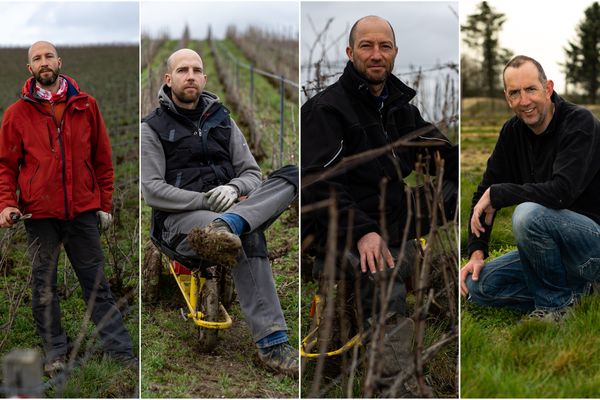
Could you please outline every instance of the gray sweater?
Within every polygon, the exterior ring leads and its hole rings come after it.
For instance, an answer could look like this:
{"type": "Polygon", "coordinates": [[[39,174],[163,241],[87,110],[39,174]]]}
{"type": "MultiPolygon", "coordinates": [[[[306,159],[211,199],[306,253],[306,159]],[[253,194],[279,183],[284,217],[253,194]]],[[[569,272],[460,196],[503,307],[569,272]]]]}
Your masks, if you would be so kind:
{"type": "MultiPolygon", "coordinates": [[[[141,189],[145,202],[150,206],[158,210],[169,212],[178,212],[196,210],[208,210],[205,194],[178,188],[165,182],[165,173],[166,163],[163,148],[156,132],[146,123],[141,123],[141,189]]],[[[262,180],[261,171],[252,154],[242,133],[232,119],[230,145],[229,152],[236,176],[228,184],[235,186],[239,192],[240,196],[246,195],[260,184],[262,180]]],[[[159,92],[159,101],[162,106],[176,112],[172,101],[165,92],[163,86],[159,92]]],[[[203,91],[202,98],[205,110],[219,100],[217,96],[209,92],[203,91]]]]}

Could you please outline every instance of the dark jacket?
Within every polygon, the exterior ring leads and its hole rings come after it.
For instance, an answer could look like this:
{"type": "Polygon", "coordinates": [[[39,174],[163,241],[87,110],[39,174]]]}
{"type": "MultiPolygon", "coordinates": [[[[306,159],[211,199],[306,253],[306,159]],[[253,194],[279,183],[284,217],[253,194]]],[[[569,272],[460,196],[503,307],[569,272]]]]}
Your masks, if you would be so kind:
{"type": "Polygon", "coordinates": [[[52,112],[32,95],[35,88],[35,78],[28,79],[22,90],[22,98],[7,109],[3,116],[0,131],[0,211],[9,206],[18,207],[24,213],[31,213],[33,219],[50,218],[69,220],[86,211],[96,210],[111,211],[114,178],[111,147],[102,117],[95,99],[80,90],[76,82],[63,74],[68,83],[66,107],[61,121],[57,121],[52,112]],[[19,190],[19,198],[17,202],[17,186],[19,190]]]}
{"type": "MultiPolygon", "coordinates": [[[[534,134],[527,125],[515,116],[504,124],[493,152],[487,163],[487,167],[482,180],[473,196],[472,209],[489,186],[492,206],[497,209],[531,201],[552,209],[568,209],[588,217],[600,224],[600,122],[590,111],[565,101],[554,92],[551,98],[555,106],[555,111],[551,121],[545,132],[539,135],[534,134]]],[[[469,238],[468,251],[469,257],[474,250],[482,250],[488,257],[488,244],[491,228],[478,238],[471,233],[469,223],[469,238]]]]}
{"type": "MultiPolygon", "coordinates": [[[[423,120],[417,108],[409,103],[416,93],[392,75],[386,80],[385,100],[378,100],[369,92],[368,85],[349,62],[339,80],[306,102],[301,109],[302,143],[302,178],[320,173],[334,167],[344,158],[387,145],[420,128],[431,128],[414,141],[426,142],[431,147],[402,147],[343,171],[334,177],[319,181],[304,188],[302,192],[303,206],[329,198],[330,191],[334,190],[337,195],[339,244],[343,245],[348,231],[352,230],[353,243],[368,232],[383,233],[380,224],[381,183],[386,180],[385,216],[387,226],[405,223],[406,203],[405,184],[402,178],[412,173],[419,154],[430,155],[433,149],[438,150],[446,160],[446,178],[457,181],[458,175],[458,156],[457,147],[450,144],[445,136],[430,124],[423,120]],[[349,210],[353,210],[353,223],[349,225],[349,210]]],[[[321,212],[312,212],[303,217],[303,236],[316,235],[317,243],[325,240],[328,223],[328,214],[326,210],[321,212]]],[[[393,242],[400,238],[389,238],[393,242]]],[[[431,161],[432,170],[436,169],[431,161]]]]}

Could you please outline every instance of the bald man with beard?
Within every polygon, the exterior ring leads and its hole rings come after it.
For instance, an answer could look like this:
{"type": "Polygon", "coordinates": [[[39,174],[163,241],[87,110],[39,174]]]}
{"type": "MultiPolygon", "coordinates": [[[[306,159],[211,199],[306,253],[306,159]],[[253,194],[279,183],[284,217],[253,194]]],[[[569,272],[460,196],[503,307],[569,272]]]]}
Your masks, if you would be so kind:
{"type": "Polygon", "coordinates": [[[180,49],[168,57],[164,83],[158,94],[160,107],[143,119],[141,140],[142,146],[142,190],[146,203],[153,208],[151,236],[160,249],[195,262],[203,262],[230,267],[242,311],[254,338],[259,358],[265,367],[292,376],[298,375],[298,351],[289,344],[286,324],[275,287],[263,232],[288,206],[297,195],[298,173],[296,166],[286,166],[274,172],[263,182],[260,168],[251,153],[243,135],[218,97],[204,89],[207,79],[201,57],[192,49],[180,49]]]}
{"type": "Polygon", "coordinates": [[[57,293],[57,264],[62,244],[81,285],[86,302],[91,309],[91,318],[96,323],[99,336],[106,354],[137,370],[138,360],[133,354],[131,338],[124,325],[104,273],[104,258],[100,241],[100,229],[108,229],[112,221],[113,168],[111,146],[96,100],[81,90],[73,78],[60,73],[62,62],[55,45],[45,41],[33,43],[28,52],[28,69],[32,77],[26,81],[19,100],[7,109],[3,116],[0,131],[0,227],[11,227],[23,214],[31,214],[30,219],[24,220],[29,245],[28,250],[32,263],[32,308],[37,331],[42,340],[46,356],[44,370],[51,377],[64,369],[69,345],[67,336],[61,325],[59,297],[57,293]]]}

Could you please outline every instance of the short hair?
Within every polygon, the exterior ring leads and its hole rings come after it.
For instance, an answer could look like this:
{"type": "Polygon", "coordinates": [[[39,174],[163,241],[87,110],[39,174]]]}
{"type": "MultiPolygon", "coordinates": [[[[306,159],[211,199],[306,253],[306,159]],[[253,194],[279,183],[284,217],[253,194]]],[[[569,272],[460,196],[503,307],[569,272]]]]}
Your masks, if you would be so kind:
{"type": "Polygon", "coordinates": [[[395,32],[390,22],[387,20],[378,16],[373,15],[369,15],[364,17],[363,17],[356,21],[351,28],[349,35],[349,39],[348,42],[350,47],[353,48],[355,40],[354,36],[358,23],[367,18],[373,18],[373,17],[381,19],[385,21],[389,26],[391,30],[393,38],[393,43],[395,48],[396,47],[396,43],[395,32]]]}
{"type": "Polygon", "coordinates": [[[542,85],[545,85],[547,81],[547,77],[543,68],[540,63],[536,60],[528,56],[522,55],[517,55],[510,60],[506,65],[503,70],[502,77],[504,86],[506,87],[505,81],[504,76],[505,78],[505,72],[509,67],[516,68],[520,67],[527,62],[531,62],[535,66],[538,71],[538,78],[542,85]]]}

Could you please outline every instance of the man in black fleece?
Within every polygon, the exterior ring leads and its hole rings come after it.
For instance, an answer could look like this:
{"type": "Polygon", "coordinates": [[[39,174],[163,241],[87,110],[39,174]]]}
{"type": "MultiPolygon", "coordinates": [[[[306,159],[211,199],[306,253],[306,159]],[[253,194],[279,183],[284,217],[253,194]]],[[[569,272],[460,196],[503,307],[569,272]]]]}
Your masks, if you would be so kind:
{"type": "MultiPolygon", "coordinates": [[[[444,187],[445,193],[444,212],[445,218],[452,219],[456,205],[456,193],[458,173],[458,151],[438,129],[423,120],[417,108],[408,102],[417,94],[392,74],[395,58],[398,53],[394,31],[387,20],[375,16],[367,16],[357,21],[352,27],[346,51],[349,61],[339,80],[307,101],[301,108],[302,144],[303,205],[318,204],[334,195],[337,207],[337,237],[333,238],[338,252],[336,275],[360,282],[360,306],[363,328],[375,325],[380,317],[387,317],[383,350],[377,360],[382,366],[381,388],[390,387],[401,371],[411,375],[414,322],[406,316],[406,290],[400,273],[393,274],[395,264],[413,265],[413,257],[394,261],[402,244],[404,230],[408,229],[409,246],[405,246],[408,253],[415,254],[415,238],[430,231],[424,188],[409,190],[402,179],[414,170],[418,158],[429,159],[430,172],[435,173],[434,155],[439,154],[445,160],[444,187]],[[311,180],[323,173],[329,173],[345,158],[390,145],[402,137],[416,146],[395,147],[376,157],[323,179],[311,180]],[[380,298],[381,289],[394,276],[389,302],[380,298]],[[419,219],[416,210],[417,198],[420,208],[419,219]]],[[[302,215],[302,235],[305,243],[312,242],[310,250],[319,260],[324,259],[331,217],[325,207],[302,215]]],[[[417,394],[410,379],[399,392],[383,394],[394,397],[417,394]]]]}
{"type": "Polygon", "coordinates": [[[503,126],[481,182],[473,196],[468,245],[470,260],[461,271],[461,293],[478,304],[499,307],[507,307],[529,313],[531,318],[553,321],[559,321],[569,314],[570,307],[582,296],[590,291],[591,283],[600,279],[600,122],[587,110],[565,101],[553,91],[553,82],[547,79],[541,64],[529,57],[516,55],[506,66],[503,73],[506,100],[516,115],[503,126]],[[499,208],[518,205],[513,213],[512,226],[518,249],[485,264],[484,260],[488,255],[488,243],[495,213],[499,208]]]}

